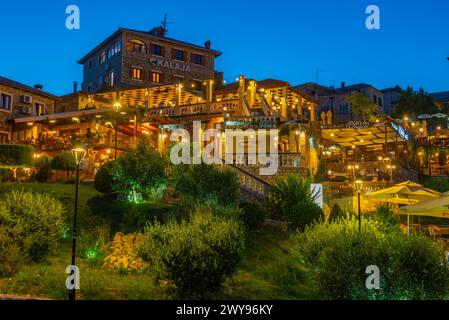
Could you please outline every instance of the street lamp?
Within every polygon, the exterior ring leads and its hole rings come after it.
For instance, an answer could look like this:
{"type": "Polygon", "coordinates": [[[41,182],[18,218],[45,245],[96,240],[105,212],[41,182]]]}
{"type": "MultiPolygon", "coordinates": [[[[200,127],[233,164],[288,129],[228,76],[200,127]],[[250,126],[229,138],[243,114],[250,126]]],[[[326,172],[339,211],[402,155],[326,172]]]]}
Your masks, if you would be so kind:
{"type": "Polygon", "coordinates": [[[361,232],[361,193],[363,189],[363,181],[361,180],[356,180],[354,183],[354,188],[357,193],[358,199],[358,212],[359,228],[359,232],[361,232]]]}
{"type": "Polygon", "coordinates": [[[354,181],[356,180],[356,177],[355,170],[358,170],[359,169],[359,165],[349,165],[348,168],[350,170],[352,170],[352,173],[354,181]]]}
{"type": "MultiPolygon", "coordinates": [[[[74,205],[74,218],[73,222],[72,245],[72,272],[76,278],[77,275],[75,270],[76,262],[76,248],[77,226],[78,204],[79,177],[80,164],[86,153],[87,152],[83,149],[79,147],[72,150],[72,153],[74,156],[76,164],[76,183],[74,205]]],[[[75,288],[76,279],[71,280],[74,281],[72,289],[69,289],[69,300],[76,300],[76,286],[75,288]]]]}
{"type": "Polygon", "coordinates": [[[120,110],[122,106],[121,106],[120,102],[116,102],[113,106],[115,113],[115,153],[114,160],[118,159],[117,158],[117,153],[118,135],[118,113],[120,110]]]}
{"type": "Polygon", "coordinates": [[[384,158],[383,159],[383,160],[385,164],[387,171],[386,169],[387,177],[387,189],[389,186],[389,170],[388,170],[390,166],[391,162],[391,158],[387,157],[386,157],[384,158]]]}
{"type": "Polygon", "coordinates": [[[393,186],[393,170],[397,169],[395,165],[391,166],[393,165],[389,165],[388,164],[387,169],[391,174],[389,175],[387,172],[387,189],[389,185],[389,177],[391,177],[392,184],[393,186]]]}
{"type": "Polygon", "coordinates": [[[300,134],[300,132],[298,129],[295,133],[296,137],[296,152],[299,153],[299,142],[300,136],[299,138],[300,134]]]}

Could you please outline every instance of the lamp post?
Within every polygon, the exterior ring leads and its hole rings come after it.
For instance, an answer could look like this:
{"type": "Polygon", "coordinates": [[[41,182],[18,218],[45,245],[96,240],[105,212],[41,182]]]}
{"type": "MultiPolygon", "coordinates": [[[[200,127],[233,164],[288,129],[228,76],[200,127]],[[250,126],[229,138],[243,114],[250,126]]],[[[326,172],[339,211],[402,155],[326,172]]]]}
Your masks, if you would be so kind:
{"type": "Polygon", "coordinates": [[[348,168],[350,170],[352,170],[353,180],[354,182],[356,179],[355,169],[356,170],[360,169],[359,168],[359,165],[349,165],[348,168]]]}
{"type": "Polygon", "coordinates": [[[384,157],[380,156],[378,158],[378,181],[380,181],[381,175],[381,163],[383,159],[383,158],[384,157]]]}
{"type": "Polygon", "coordinates": [[[389,186],[389,169],[391,161],[391,158],[387,157],[386,157],[384,158],[383,159],[383,160],[385,164],[387,170],[386,171],[387,177],[386,181],[387,179],[387,189],[389,186]]]}
{"type": "Polygon", "coordinates": [[[298,129],[295,133],[296,137],[296,152],[299,153],[299,146],[300,132],[298,129]]]}
{"type": "Polygon", "coordinates": [[[358,199],[358,214],[359,228],[359,232],[361,232],[361,194],[363,187],[363,181],[361,180],[356,180],[354,183],[354,189],[356,190],[358,199]]]}
{"type": "Polygon", "coordinates": [[[120,111],[121,107],[121,106],[120,102],[116,102],[113,106],[115,113],[115,151],[114,160],[118,159],[117,158],[117,154],[118,136],[118,112],[120,111]]]}
{"type": "MultiPolygon", "coordinates": [[[[72,268],[76,267],[76,249],[77,227],[78,203],[79,178],[80,165],[81,161],[84,157],[86,152],[83,148],[77,148],[72,150],[72,154],[74,155],[76,164],[76,186],[75,190],[74,209],[73,231],[72,234],[72,268]]],[[[76,290],[75,285],[76,281],[74,278],[73,288],[69,290],[69,300],[76,300],[76,290]]],[[[76,277],[76,272],[73,268],[71,272],[75,272],[76,277]]]]}
{"type": "Polygon", "coordinates": [[[388,164],[387,169],[390,174],[387,173],[387,187],[388,189],[389,181],[389,177],[391,177],[392,186],[393,184],[394,186],[393,174],[393,170],[397,169],[395,165],[389,165],[388,164]]]}

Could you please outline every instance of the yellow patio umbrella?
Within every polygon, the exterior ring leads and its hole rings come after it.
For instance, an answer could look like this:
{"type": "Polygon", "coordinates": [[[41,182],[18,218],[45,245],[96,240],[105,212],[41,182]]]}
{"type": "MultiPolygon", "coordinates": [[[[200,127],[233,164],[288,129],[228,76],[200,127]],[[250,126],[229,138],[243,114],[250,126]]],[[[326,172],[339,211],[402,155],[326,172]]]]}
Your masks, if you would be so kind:
{"type": "Polygon", "coordinates": [[[375,201],[391,203],[398,204],[403,204],[407,205],[414,204],[427,199],[432,198],[438,197],[440,193],[417,184],[410,182],[406,182],[394,186],[390,188],[365,194],[364,198],[369,201],[375,201]]]}
{"type": "Polygon", "coordinates": [[[412,205],[405,206],[399,209],[399,214],[407,215],[408,232],[409,234],[410,222],[410,215],[417,216],[425,216],[441,218],[449,218],[449,192],[441,194],[438,198],[431,198],[412,205]]]}

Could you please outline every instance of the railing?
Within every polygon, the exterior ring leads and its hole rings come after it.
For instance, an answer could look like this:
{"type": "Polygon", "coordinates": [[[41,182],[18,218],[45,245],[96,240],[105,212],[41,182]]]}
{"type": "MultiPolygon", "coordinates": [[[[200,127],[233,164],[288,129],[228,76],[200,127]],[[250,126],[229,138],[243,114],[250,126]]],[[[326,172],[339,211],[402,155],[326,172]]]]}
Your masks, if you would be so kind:
{"type": "Polygon", "coordinates": [[[256,197],[260,200],[265,199],[265,198],[272,186],[268,183],[257,177],[237,166],[231,163],[227,163],[225,159],[219,158],[223,165],[225,165],[221,167],[231,168],[230,169],[237,173],[239,180],[241,188],[245,191],[256,197]]]}
{"type": "Polygon", "coordinates": [[[188,116],[192,115],[214,113],[212,114],[228,113],[232,113],[238,109],[238,101],[230,100],[231,101],[212,102],[208,105],[207,103],[203,103],[187,105],[183,105],[175,107],[167,107],[153,108],[148,111],[150,115],[157,116],[173,117],[184,116],[188,116]]]}
{"type": "MultiPolygon", "coordinates": [[[[301,160],[301,154],[297,153],[278,153],[272,160],[274,165],[277,165],[278,168],[300,168],[301,160]]],[[[267,166],[270,165],[266,163],[260,164],[258,154],[248,153],[234,153],[226,155],[230,158],[232,155],[233,164],[237,166],[267,166]]],[[[269,154],[265,156],[269,159],[269,154]]]]}

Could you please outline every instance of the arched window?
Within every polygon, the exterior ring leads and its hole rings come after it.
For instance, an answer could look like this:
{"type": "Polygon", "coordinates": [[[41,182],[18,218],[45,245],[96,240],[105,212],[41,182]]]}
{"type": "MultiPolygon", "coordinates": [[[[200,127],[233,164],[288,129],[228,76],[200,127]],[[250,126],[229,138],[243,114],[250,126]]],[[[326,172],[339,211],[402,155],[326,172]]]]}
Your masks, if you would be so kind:
{"type": "Polygon", "coordinates": [[[148,46],[143,42],[139,40],[135,39],[128,41],[128,51],[133,52],[148,54],[148,46]]]}

